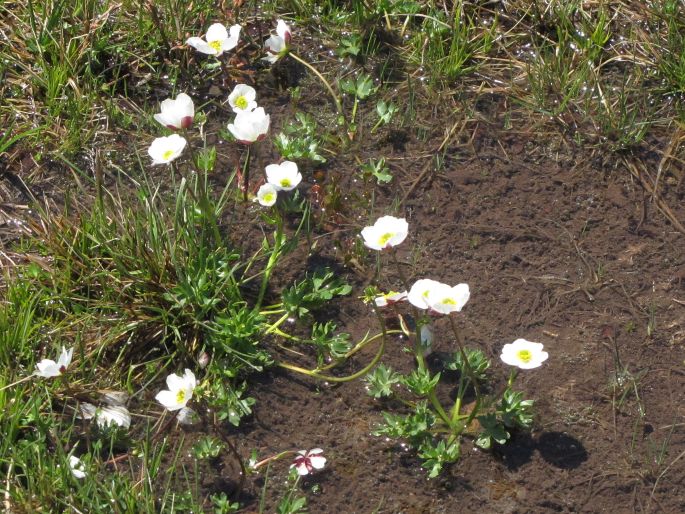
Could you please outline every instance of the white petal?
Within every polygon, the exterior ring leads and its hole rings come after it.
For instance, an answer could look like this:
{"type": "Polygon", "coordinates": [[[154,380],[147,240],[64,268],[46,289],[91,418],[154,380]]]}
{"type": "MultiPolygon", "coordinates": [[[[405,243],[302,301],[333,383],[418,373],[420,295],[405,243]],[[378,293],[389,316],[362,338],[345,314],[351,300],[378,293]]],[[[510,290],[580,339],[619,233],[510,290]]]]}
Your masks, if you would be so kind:
{"type": "Polygon", "coordinates": [[[184,371],[184,376],[183,376],[185,383],[186,388],[190,389],[192,391],[196,387],[197,383],[197,382],[196,378],[194,374],[191,370],[186,368],[184,371]]]}
{"type": "Polygon", "coordinates": [[[168,113],[161,112],[154,115],[154,119],[163,126],[169,128],[178,128],[175,123],[175,122],[168,113]]]}
{"type": "Polygon", "coordinates": [[[97,410],[96,406],[88,402],[84,402],[79,405],[79,409],[76,416],[81,419],[89,420],[95,416],[97,410]]]}
{"type": "Polygon", "coordinates": [[[170,374],[166,380],[167,386],[171,392],[176,392],[184,389],[186,384],[184,378],[176,374],[170,374]]]}
{"type": "Polygon", "coordinates": [[[314,455],[316,456],[311,456],[309,457],[309,461],[313,468],[318,469],[323,469],[325,465],[326,461],[326,458],[322,456],[318,456],[314,455]]]}
{"type": "Polygon", "coordinates": [[[306,465],[305,461],[304,461],[299,464],[293,464],[289,467],[295,467],[297,471],[298,475],[303,476],[309,474],[309,471],[306,465]]]}
{"type": "Polygon", "coordinates": [[[205,41],[198,37],[191,37],[185,42],[189,45],[195,48],[199,52],[211,55],[216,55],[218,52],[205,41]]]}
{"type": "Polygon", "coordinates": [[[229,29],[229,39],[238,39],[240,35],[242,28],[242,26],[238,24],[233,24],[229,29]]]}
{"type": "Polygon", "coordinates": [[[36,374],[42,377],[47,378],[55,377],[61,375],[60,367],[52,360],[48,359],[44,359],[36,364],[37,370],[36,374]]]}
{"type": "Polygon", "coordinates": [[[171,411],[178,410],[184,407],[186,403],[179,403],[177,400],[177,393],[167,390],[163,390],[158,393],[155,398],[159,403],[167,409],[171,411]]]}
{"type": "Polygon", "coordinates": [[[258,191],[257,196],[257,201],[263,206],[268,207],[272,206],[276,203],[277,197],[277,190],[271,183],[267,183],[262,185],[258,191]]]}
{"type": "Polygon", "coordinates": [[[284,20],[279,19],[277,22],[277,26],[276,31],[279,37],[283,39],[284,41],[288,39],[289,38],[291,33],[290,30],[289,26],[286,24],[284,20]]]}
{"type": "Polygon", "coordinates": [[[188,95],[184,93],[179,93],[176,98],[176,105],[177,109],[187,115],[194,115],[194,104],[192,98],[188,95]]]}
{"type": "Polygon", "coordinates": [[[73,348],[68,350],[64,347],[62,347],[62,351],[58,360],[57,365],[61,367],[62,365],[66,369],[70,364],[72,360],[73,348]]]}
{"type": "Polygon", "coordinates": [[[218,41],[222,41],[228,39],[229,35],[225,26],[219,23],[216,23],[211,25],[208,29],[206,34],[206,38],[207,42],[218,41]]]}
{"type": "Polygon", "coordinates": [[[131,423],[131,417],[127,408],[122,406],[111,406],[109,407],[104,407],[98,410],[96,416],[96,421],[99,426],[104,427],[115,423],[118,427],[129,428],[131,423]]]}

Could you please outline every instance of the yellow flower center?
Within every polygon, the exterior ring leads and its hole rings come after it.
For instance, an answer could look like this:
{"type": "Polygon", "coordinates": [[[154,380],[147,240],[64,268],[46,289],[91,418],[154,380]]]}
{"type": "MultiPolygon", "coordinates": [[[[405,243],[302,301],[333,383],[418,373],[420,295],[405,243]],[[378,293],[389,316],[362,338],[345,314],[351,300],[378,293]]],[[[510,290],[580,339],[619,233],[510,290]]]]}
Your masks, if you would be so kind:
{"type": "Polygon", "coordinates": [[[220,40],[216,40],[214,41],[208,41],[208,45],[212,48],[217,52],[221,51],[222,46],[222,42],[220,40]]]}
{"type": "Polygon", "coordinates": [[[165,160],[169,160],[171,158],[174,153],[174,151],[172,150],[167,150],[162,154],[162,158],[165,160]]]}
{"type": "Polygon", "coordinates": [[[266,203],[270,203],[274,201],[274,194],[272,193],[265,193],[263,197],[263,201],[266,203]]]}
{"type": "Polygon", "coordinates": [[[529,363],[532,359],[533,355],[532,354],[529,350],[519,350],[517,353],[518,359],[524,363],[529,363]]]}
{"type": "Polygon", "coordinates": [[[248,105],[248,100],[244,97],[246,96],[239,96],[235,101],[235,106],[243,110],[246,109],[248,105]]]}
{"type": "Polygon", "coordinates": [[[185,400],[186,394],[185,390],[180,390],[177,392],[176,399],[177,403],[183,403],[185,400]]]}
{"type": "Polygon", "coordinates": [[[442,300],[442,303],[446,305],[456,305],[456,301],[452,298],[448,297],[442,300]]]}
{"type": "Polygon", "coordinates": [[[380,246],[385,246],[387,243],[394,235],[393,233],[385,233],[378,239],[380,246]]]}
{"type": "Polygon", "coordinates": [[[280,185],[283,187],[289,187],[291,186],[291,182],[289,179],[285,178],[280,181],[280,185]]]}

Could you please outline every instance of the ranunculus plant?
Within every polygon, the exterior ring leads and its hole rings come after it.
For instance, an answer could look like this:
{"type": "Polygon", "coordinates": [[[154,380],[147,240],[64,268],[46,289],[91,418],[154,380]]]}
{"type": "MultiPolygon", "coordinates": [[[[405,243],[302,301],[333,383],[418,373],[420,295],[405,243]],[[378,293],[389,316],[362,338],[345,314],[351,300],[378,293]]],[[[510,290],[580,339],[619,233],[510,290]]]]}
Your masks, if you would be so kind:
{"type": "MultiPolygon", "coordinates": [[[[384,215],[373,224],[360,231],[365,245],[374,250],[388,249],[406,292],[379,295],[375,287],[367,291],[366,300],[377,309],[395,303],[393,310],[400,317],[400,326],[411,341],[416,364],[414,370],[406,374],[399,373],[384,365],[379,366],[367,376],[367,392],[376,398],[388,396],[398,398],[398,404],[411,406],[408,413],[383,412],[384,422],[375,430],[375,434],[408,441],[422,460],[431,477],[437,476],[447,464],[455,462],[460,456],[462,443],[467,440],[482,448],[488,449],[494,444],[505,444],[513,430],[530,428],[532,421],[532,401],[523,399],[523,394],[512,389],[518,369],[538,368],[548,357],[541,344],[519,339],[503,348],[501,357],[503,362],[514,367],[505,386],[500,386],[487,372],[491,364],[482,349],[467,348],[459,323],[471,295],[470,286],[464,282],[453,286],[431,278],[418,279],[409,288],[394,248],[407,238],[408,228],[406,220],[384,215]],[[440,326],[447,327],[453,351],[449,357],[442,359],[442,370],[436,371],[434,365],[428,366],[426,359],[440,326]],[[440,384],[445,372],[457,372],[457,387],[440,384]],[[404,299],[409,300],[403,304],[396,303],[404,299]],[[490,380],[495,382],[485,387],[490,380]]],[[[378,316],[380,323],[385,324],[384,316],[378,316]]]]}

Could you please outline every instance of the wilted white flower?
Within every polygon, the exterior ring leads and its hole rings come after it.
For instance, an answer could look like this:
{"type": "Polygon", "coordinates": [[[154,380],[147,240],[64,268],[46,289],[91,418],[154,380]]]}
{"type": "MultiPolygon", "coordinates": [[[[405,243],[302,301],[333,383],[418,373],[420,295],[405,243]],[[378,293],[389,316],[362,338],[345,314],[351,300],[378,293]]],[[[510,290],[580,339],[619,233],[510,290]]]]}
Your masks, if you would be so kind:
{"type": "Polygon", "coordinates": [[[267,182],[273,185],[278,190],[289,191],[295,188],[302,180],[302,176],[298,170],[297,164],[291,161],[284,161],[280,164],[271,164],[266,166],[265,171],[266,169],[267,182]]]}
{"type": "Polygon", "coordinates": [[[194,105],[192,100],[186,93],[179,93],[175,100],[170,98],[163,101],[160,106],[160,113],[154,114],[154,119],[164,126],[173,130],[184,129],[188,128],[192,125],[194,117],[194,105]]]}
{"type": "Polygon", "coordinates": [[[432,311],[443,314],[448,314],[452,312],[460,312],[465,304],[467,303],[470,297],[469,285],[463,283],[452,287],[446,284],[438,283],[435,287],[431,288],[428,293],[428,299],[429,307],[432,311]]]}
{"type": "Polygon", "coordinates": [[[241,26],[236,24],[230,27],[228,31],[225,26],[219,23],[215,23],[210,26],[206,34],[206,41],[198,37],[192,37],[187,40],[187,44],[193,47],[200,52],[219,57],[224,51],[229,51],[236,47],[238,43],[241,30],[241,26]]]}
{"type": "Polygon", "coordinates": [[[184,407],[178,411],[177,418],[178,422],[182,425],[192,425],[196,423],[199,417],[197,413],[192,409],[188,407],[184,407]]]}
{"type": "Polygon", "coordinates": [[[432,328],[429,324],[425,324],[421,326],[420,333],[420,342],[423,347],[428,348],[433,344],[434,337],[432,328]]]}
{"type": "Polygon", "coordinates": [[[323,455],[323,450],[319,448],[306,451],[304,450],[298,452],[298,454],[291,465],[290,468],[296,468],[298,475],[306,475],[317,469],[323,469],[327,460],[323,455]]]}
{"type": "Polygon", "coordinates": [[[192,398],[193,392],[197,384],[195,376],[191,370],[185,368],[185,372],[182,377],[175,374],[168,375],[166,382],[168,389],[159,392],[154,398],[168,410],[175,411],[184,408],[188,402],[192,398]]]}
{"type": "Polygon", "coordinates": [[[270,123],[270,116],[266,113],[262,107],[258,107],[251,111],[244,111],[237,113],[236,117],[233,123],[229,124],[227,128],[231,132],[238,142],[245,144],[249,144],[264,138],[268,131],[270,123]]]}
{"type": "Polygon", "coordinates": [[[121,405],[112,405],[99,408],[89,402],[84,402],[79,405],[79,414],[76,416],[83,419],[94,419],[99,427],[105,428],[113,424],[126,429],[130,427],[131,421],[131,415],[127,408],[121,405]]]}
{"type": "Polygon", "coordinates": [[[424,309],[430,308],[430,298],[431,292],[444,284],[431,279],[420,279],[413,284],[408,294],[408,301],[417,308],[424,309]]]}
{"type": "Polygon", "coordinates": [[[113,424],[123,428],[129,428],[131,423],[131,416],[127,408],[123,406],[108,406],[97,409],[95,416],[96,422],[99,426],[104,428],[113,424]]]}
{"type": "Polygon", "coordinates": [[[157,138],[154,140],[148,149],[148,153],[153,160],[153,165],[166,164],[171,162],[181,155],[186,145],[186,139],[177,134],[171,134],[173,135],[157,138]]]}
{"type": "Polygon", "coordinates": [[[257,201],[263,206],[268,207],[272,206],[276,203],[277,197],[277,189],[273,185],[269,183],[264,183],[259,189],[255,201],[257,201]]]}
{"type": "Polygon", "coordinates": [[[376,250],[381,250],[395,246],[403,242],[408,233],[408,224],[404,218],[398,218],[391,216],[383,216],[376,221],[373,226],[367,226],[361,232],[365,245],[370,248],[376,250]]]}
{"type": "Polygon", "coordinates": [[[71,362],[73,353],[73,348],[68,350],[64,347],[62,347],[62,351],[57,362],[50,359],[43,359],[36,365],[37,369],[34,374],[46,378],[56,377],[62,375],[66,370],[71,362]]]}
{"type": "Polygon", "coordinates": [[[544,345],[540,343],[531,342],[524,339],[516,339],[513,343],[505,344],[502,350],[501,356],[501,360],[506,364],[517,367],[521,369],[531,369],[539,367],[548,357],[548,353],[543,350],[544,345]]]}
{"type": "Polygon", "coordinates": [[[397,292],[392,291],[388,293],[377,297],[374,300],[377,307],[384,307],[407,299],[407,291],[397,292]]]}
{"type": "Polygon", "coordinates": [[[250,86],[243,84],[237,84],[229,96],[228,99],[229,104],[235,113],[254,110],[257,106],[255,89],[250,86]]]}
{"type": "Polygon", "coordinates": [[[72,474],[75,478],[80,479],[84,478],[86,475],[83,464],[79,458],[73,455],[69,455],[69,463],[70,469],[72,474]]]}
{"type": "Polygon", "coordinates": [[[264,46],[267,55],[262,58],[272,64],[279,60],[282,57],[287,54],[291,36],[291,32],[289,26],[282,20],[278,20],[276,29],[277,35],[272,35],[265,41],[264,46]]]}

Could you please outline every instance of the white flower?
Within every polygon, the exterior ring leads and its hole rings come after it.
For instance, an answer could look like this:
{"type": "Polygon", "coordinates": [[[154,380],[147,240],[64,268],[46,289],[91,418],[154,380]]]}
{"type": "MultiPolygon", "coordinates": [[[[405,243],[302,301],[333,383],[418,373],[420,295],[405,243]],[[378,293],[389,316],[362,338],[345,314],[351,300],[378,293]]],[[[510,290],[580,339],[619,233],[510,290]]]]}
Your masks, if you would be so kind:
{"type": "Polygon", "coordinates": [[[461,311],[470,298],[470,292],[468,284],[459,284],[453,287],[443,283],[429,279],[422,279],[415,282],[408,294],[408,299],[411,304],[422,309],[429,309],[436,313],[445,314],[461,311]]]}
{"type": "Polygon", "coordinates": [[[384,307],[388,305],[391,305],[397,302],[407,300],[407,291],[397,292],[392,291],[388,293],[377,297],[374,300],[377,307],[384,307]]]}
{"type": "Polygon", "coordinates": [[[431,288],[428,293],[428,299],[429,307],[432,311],[443,314],[449,314],[452,312],[460,312],[469,299],[470,295],[469,285],[463,283],[452,287],[446,284],[439,283],[431,288]]]}
{"type": "Polygon", "coordinates": [[[291,468],[295,467],[297,471],[298,475],[306,475],[310,473],[315,469],[323,469],[327,460],[323,455],[323,450],[319,448],[306,451],[304,450],[298,452],[298,454],[291,465],[291,468]]]}
{"type": "Polygon", "coordinates": [[[403,242],[408,233],[408,224],[404,218],[396,218],[392,216],[383,216],[376,221],[373,226],[367,226],[361,232],[365,245],[370,248],[376,250],[381,250],[395,246],[403,242]]]}
{"type": "Polygon", "coordinates": [[[243,84],[237,84],[229,96],[228,99],[229,104],[235,113],[254,110],[257,106],[255,89],[250,86],[243,84]]]}
{"type": "Polygon", "coordinates": [[[273,164],[267,165],[265,169],[268,183],[273,185],[278,190],[289,191],[295,188],[302,180],[302,176],[298,170],[297,164],[291,161],[284,161],[280,164],[273,164]]]}
{"type": "Polygon", "coordinates": [[[159,392],[154,398],[168,410],[173,411],[183,409],[192,397],[193,392],[197,384],[195,376],[191,370],[185,368],[185,372],[182,377],[175,374],[168,375],[166,382],[168,389],[159,392]]]}
{"type": "Polygon", "coordinates": [[[543,350],[543,344],[528,341],[524,339],[517,339],[512,343],[504,345],[501,355],[501,360],[506,364],[517,367],[521,369],[531,369],[539,367],[548,357],[548,353],[543,350]]]}
{"type": "Polygon", "coordinates": [[[192,100],[186,93],[179,93],[175,100],[170,98],[163,101],[160,106],[160,113],[154,114],[154,119],[164,126],[173,130],[184,129],[188,128],[192,125],[194,117],[194,105],[192,100]]]}
{"type": "Polygon", "coordinates": [[[210,26],[206,34],[206,41],[198,37],[192,37],[187,40],[187,44],[193,47],[200,52],[211,55],[220,56],[223,52],[231,50],[237,46],[241,30],[241,26],[236,24],[230,27],[228,32],[225,26],[219,23],[215,23],[210,26]]]}
{"type": "Polygon", "coordinates": [[[153,165],[166,164],[171,162],[181,155],[186,145],[186,139],[177,134],[173,134],[165,137],[156,138],[152,143],[148,149],[148,153],[153,160],[153,165]]]}
{"type": "Polygon", "coordinates": [[[251,111],[244,111],[237,113],[236,117],[233,123],[229,124],[227,128],[231,132],[238,142],[245,144],[249,144],[259,140],[263,139],[268,131],[270,122],[270,117],[261,106],[251,111]]]}
{"type": "Polygon", "coordinates": [[[57,362],[49,359],[43,359],[36,365],[37,369],[34,374],[46,378],[56,377],[62,375],[66,370],[71,362],[73,353],[73,348],[68,350],[64,347],[62,347],[62,351],[57,362]]]}
{"type": "Polygon", "coordinates": [[[263,206],[268,207],[272,206],[276,203],[277,197],[277,189],[273,185],[269,183],[264,183],[259,189],[255,201],[257,201],[263,206]]]}
{"type": "Polygon", "coordinates": [[[432,291],[439,287],[445,285],[432,279],[420,279],[412,285],[408,294],[408,301],[417,308],[424,309],[430,308],[430,303],[429,299],[432,291]]]}
{"type": "Polygon", "coordinates": [[[83,470],[84,468],[83,464],[78,457],[73,455],[69,455],[69,464],[71,472],[74,477],[78,479],[82,479],[86,476],[86,472],[83,470]]]}
{"type": "Polygon", "coordinates": [[[262,58],[272,64],[288,53],[288,47],[291,37],[291,32],[289,26],[282,20],[278,20],[276,29],[277,35],[271,35],[265,42],[264,47],[267,54],[266,56],[262,58]]]}

